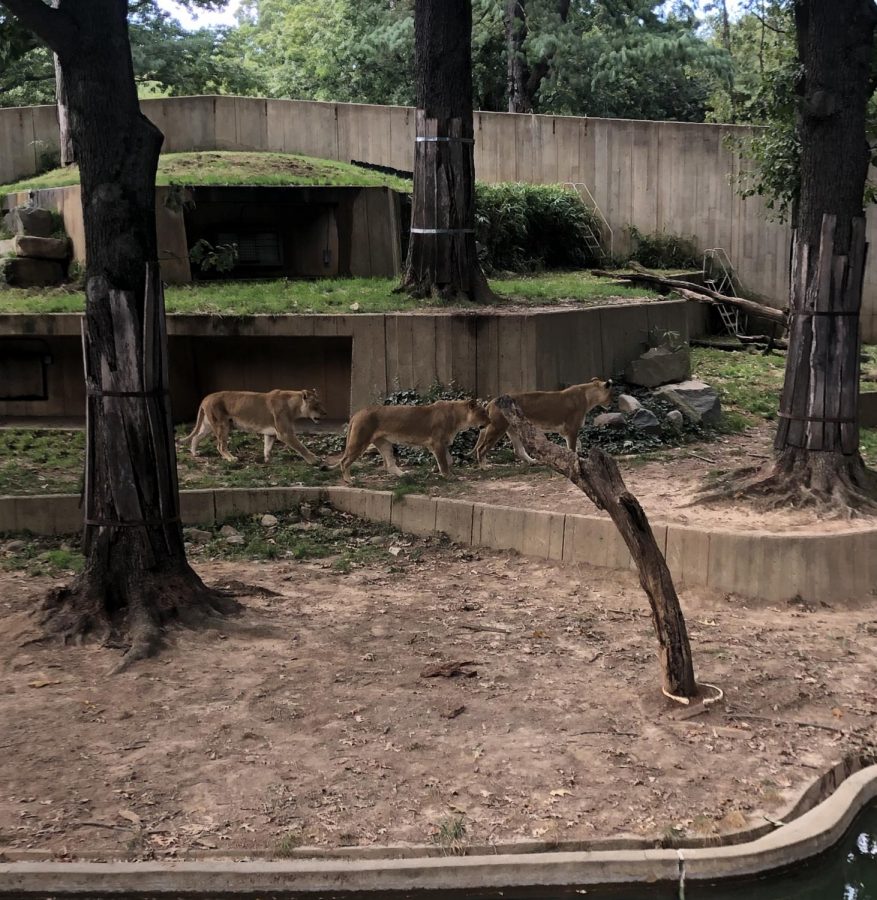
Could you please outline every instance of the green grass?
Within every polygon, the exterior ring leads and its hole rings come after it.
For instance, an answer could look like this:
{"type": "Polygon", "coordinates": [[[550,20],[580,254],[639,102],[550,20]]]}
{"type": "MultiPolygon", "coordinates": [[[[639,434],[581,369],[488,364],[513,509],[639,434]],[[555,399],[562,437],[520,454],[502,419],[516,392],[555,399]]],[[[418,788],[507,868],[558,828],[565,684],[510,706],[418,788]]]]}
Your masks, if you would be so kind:
{"type": "Polygon", "coordinates": [[[75,574],[80,572],[84,565],[84,558],[80,551],[71,547],[63,537],[37,537],[30,535],[12,535],[11,538],[20,540],[25,546],[14,549],[5,549],[9,544],[0,538],[0,569],[11,571],[23,571],[32,576],[54,576],[75,574]]]}
{"type": "MultiPolygon", "coordinates": [[[[397,279],[375,278],[337,278],[318,280],[213,281],[169,286],[165,290],[166,307],[169,313],[235,315],[314,313],[325,314],[381,313],[429,308],[429,304],[394,291],[398,283],[397,279]]],[[[646,298],[656,296],[647,291],[616,285],[611,279],[599,278],[586,271],[549,272],[523,277],[499,277],[491,280],[500,305],[542,306],[560,302],[571,302],[600,305],[615,297],[646,298]]],[[[57,288],[27,289],[10,288],[0,293],[0,314],[26,313],[30,314],[77,313],[84,311],[84,293],[67,287],[57,288]]]]}
{"type": "MultiPolygon", "coordinates": [[[[160,157],[156,179],[157,187],[175,184],[186,186],[209,185],[266,185],[270,186],[301,185],[359,186],[364,187],[387,186],[402,192],[411,192],[411,181],[340,162],[279,153],[224,151],[167,153],[160,157]]],[[[0,186],[0,195],[15,191],[68,186],[80,183],[78,166],[60,168],[11,184],[0,186]]]]}

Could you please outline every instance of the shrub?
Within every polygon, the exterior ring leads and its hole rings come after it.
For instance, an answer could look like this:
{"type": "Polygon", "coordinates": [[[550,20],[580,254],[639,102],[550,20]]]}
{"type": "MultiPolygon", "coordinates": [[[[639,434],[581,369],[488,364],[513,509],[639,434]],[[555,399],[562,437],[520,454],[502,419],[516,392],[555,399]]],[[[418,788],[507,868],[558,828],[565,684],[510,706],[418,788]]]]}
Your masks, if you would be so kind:
{"type": "Polygon", "coordinates": [[[586,238],[588,226],[599,234],[599,226],[595,214],[586,207],[577,193],[557,185],[534,185],[519,183],[488,184],[478,183],[476,187],[476,233],[480,248],[482,266],[488,271],[505,270],[519,272],[547,268],[584,267],[598,263],[587,247],[586,238]]]}
{"type": "Polygon", "coordinates": [[[631,224],[629,231],[637,246],[630,256],[645,267],[661,269],[672,268],[700,268],[701,258],[694,237],[670,234],[663,231],[644,234],[631,224]]]}

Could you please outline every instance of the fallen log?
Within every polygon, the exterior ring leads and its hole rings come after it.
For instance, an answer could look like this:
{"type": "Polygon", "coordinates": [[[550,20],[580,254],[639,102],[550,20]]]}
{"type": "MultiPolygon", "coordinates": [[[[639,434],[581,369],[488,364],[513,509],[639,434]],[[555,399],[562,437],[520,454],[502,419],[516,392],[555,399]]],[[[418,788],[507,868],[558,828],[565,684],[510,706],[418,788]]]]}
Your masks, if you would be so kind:
{"type": "Polygon", "coordinates": [[[711,289],[694,283],[670,278],[652,273],[640,267],[633,267],[637,270],[632,273],[620,273],[601,270],[594,270],[595,275],[626,281],[659,285],[677,293],[685,299],[715,305],[724,304],[735,306],[748,314],[770,320],[784,327],[788,325],[788,316],[785,310],[778,309],[744,298],[727,296],[711,289]]]}
{"type": "Polygon", "coordinates": [[[511,427],[516,431],[529,454],[538,461],[566,477],[589,497],[598,508],[607,512],[623,537],[637,566],[642,587],[648,597],[658,644],[664,695],[685,703],[699,695],[684,618],[667,564],[657,544],[645,513],[637,500],[627,489],[614,459],[599,448],[593,447],[585,458],[552,443],[522,415],[520,408],[508,395],[502,395],[496,402],[511,427]]]}

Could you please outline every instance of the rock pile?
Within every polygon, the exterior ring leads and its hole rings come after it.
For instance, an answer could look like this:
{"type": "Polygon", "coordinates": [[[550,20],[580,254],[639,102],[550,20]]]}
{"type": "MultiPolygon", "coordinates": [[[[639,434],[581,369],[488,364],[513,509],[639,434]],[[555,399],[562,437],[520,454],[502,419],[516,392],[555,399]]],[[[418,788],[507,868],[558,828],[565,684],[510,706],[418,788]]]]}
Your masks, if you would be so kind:
{"type": "Polygon", "coordinates": [[[0,284],[21,287],[34,287],[60,284],[65,280],[70,256],[70,243],[68,238],[53,237],[56,227],[56,219],[50,210],[30,207],[15,207],[3,219],[3,230],[12,235],[10,239],[0,241],[0,284]]]}

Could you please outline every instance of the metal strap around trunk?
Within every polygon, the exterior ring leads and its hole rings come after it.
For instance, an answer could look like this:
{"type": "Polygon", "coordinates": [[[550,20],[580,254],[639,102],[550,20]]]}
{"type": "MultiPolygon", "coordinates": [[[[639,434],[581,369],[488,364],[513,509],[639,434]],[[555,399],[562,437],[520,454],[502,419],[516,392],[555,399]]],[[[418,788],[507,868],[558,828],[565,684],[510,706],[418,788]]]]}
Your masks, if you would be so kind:
{"type": "Polygon", "coordinates": [[[127,520],[118,520],[92,519],[88,518],[84,519],[84,524],[88,526],[105,527],[150,527],[161,526],[168,524],[179,523],[181,520],[179,516],[174,516],[161,519],[127,520]]]}
{"type": "Polygon", "coordinates": [[[474,138],[446,136],[445,137],[433,136],[416,136],[415,141],[418,143],[429,143],[454,142],[474,144],[475,140],[474,138]]]}
{"type": "Polygon", "coordinates": [[[109,397],[155,397],[169,394],[168,388],[158,388],[146,391],[120,391],[104,390],[90,385],[86,388],[88,396],[109,397]]]}
{"type": "Polygon", "coordinates": [[[474,234],[476,229],[470,228],[426,228],[412,227],[409,233],[418,234],[474,234]]]}
{"type": "Polygon", "coordinates": [[[859,421],[857,418],[841,417],[805,416],[799,416],[783,412],[779,412],[777,417],[792,421],[836,423],[845,424],[853,424],[859,421]]]}

